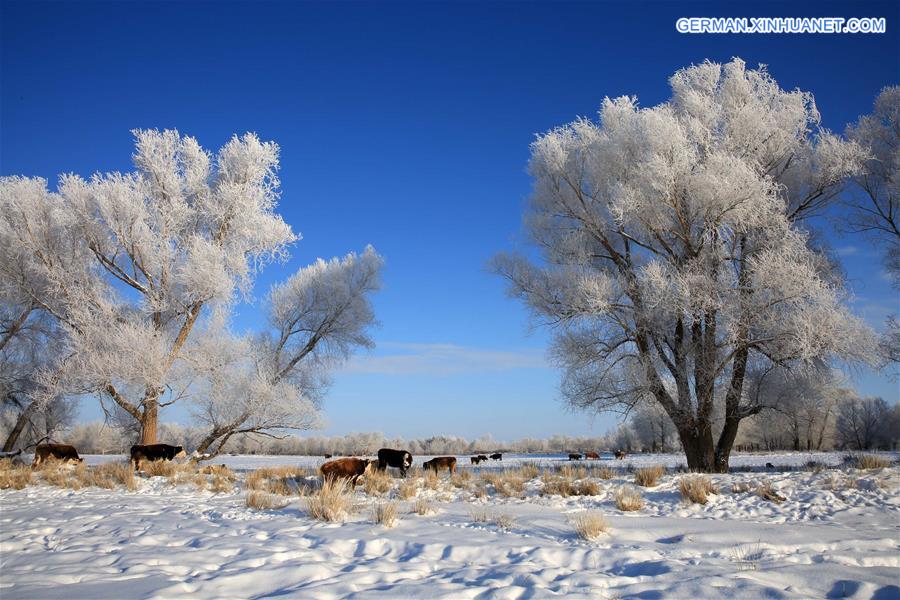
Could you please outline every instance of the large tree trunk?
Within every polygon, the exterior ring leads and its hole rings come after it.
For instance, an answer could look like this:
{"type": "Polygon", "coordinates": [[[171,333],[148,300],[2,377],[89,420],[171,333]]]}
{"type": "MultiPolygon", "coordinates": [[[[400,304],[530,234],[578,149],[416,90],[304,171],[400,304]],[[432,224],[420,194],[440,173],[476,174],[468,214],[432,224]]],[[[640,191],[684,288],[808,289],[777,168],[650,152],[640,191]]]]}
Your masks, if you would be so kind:
{"type": "Polygon", "coordinates": [[[686,455],[689,470],[697,472],[712,472],[714,466],[715,450],[710,428],[708,424],[697,428],[678,428],[679,437],[686,455]]]}
{"type": "Polygon", "coordinates": [[[726,417],[725,423],[723,429],[716,447],[714,472],[721,473],[727,473],[729,468],[730,453],[737,435],[739,427],[740,419],[733,417],[726,417]]]}
{"type": "Polygon", "coordinates": [[[147,400],[142,417],[141,424],[141,444],[147,445],[157,443],[158,411],[158,400],[154,398],[147,400]]]}
{"type": "Polygon", "coordinates": [[[37,403],[32,400],[23,410],[20,414],[13,429],[10,432],[4,444],[2,451],[5,452],[11,452],[15,446],[21,434],[25,427],[30,421],[31,416],[37,408],[37,403]]]}

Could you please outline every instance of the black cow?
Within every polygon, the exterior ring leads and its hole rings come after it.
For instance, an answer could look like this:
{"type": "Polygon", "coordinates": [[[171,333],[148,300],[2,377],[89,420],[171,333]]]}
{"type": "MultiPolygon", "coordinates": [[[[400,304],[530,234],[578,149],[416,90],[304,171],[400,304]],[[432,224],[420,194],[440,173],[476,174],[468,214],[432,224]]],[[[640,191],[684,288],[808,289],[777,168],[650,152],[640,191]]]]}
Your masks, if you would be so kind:
{"type": "Polygon", "coordinates": [[[490,457],[493,460],[501,460],[502,462],[502,453],[493,453],[495,454],[491,454],[490,457]]]}
{"type": "Polygon", "coordinates": [[[140,471],[144,461],[149,461],[166,460],[170,461],[177,457],[181,457],[185,456],[185,452],[182,446],[176,446],[165,444],[152,444],[150,445],[133,445],[130,450],[131,463],[134,470],[140,471]]]}
{"type": "Polygon", "coordinates": [[[476,465],[478,465],[482,460],[483,459],[479,456],[473,456],[470,458],[471,464],[476,465]]]}
{"type": "Polygon", "coordinates": [[[582,455],[577,453],[569,453],[568,457],[570,461],[575,461],[580,460],[582,459],[582,455]]]}
{"type": "Polygon", "coordinates": [[[405,477],[409,468],[411,467],[413,460],[412,456],[408,451],[391,449],[387,448],[382,448],[377,452],[378,460],[378,470],[385,471],[388,466],[398,468],[403,476],[405,477]]]}
{"type": "Polygon", "coordinates": [[[483,462],[489,460],[488,456],[484,455],[485,454],[481,454],[476,457],[478,458],[480,462],[483,462]]]}

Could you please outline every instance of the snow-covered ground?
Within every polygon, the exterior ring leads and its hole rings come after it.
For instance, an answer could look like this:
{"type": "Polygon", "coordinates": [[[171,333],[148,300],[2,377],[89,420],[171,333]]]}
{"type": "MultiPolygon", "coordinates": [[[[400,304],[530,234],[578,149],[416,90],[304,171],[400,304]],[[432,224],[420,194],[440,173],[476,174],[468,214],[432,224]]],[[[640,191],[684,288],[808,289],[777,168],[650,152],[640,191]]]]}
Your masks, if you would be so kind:
{"type": "MultiPolygon", "coordinates": [[[[0,596],[5,600],[20,598],[254,598],[274,596],[305,598],[505,598],[566,596],[579,598],[847,597],[887,599],[900,597],[900,467],[869,471],[827,468],[818,472],[796,468],[810,461],[836,465],[842,462],[841,454],[735,455],[732,465],[758,470],[710,476],[721,492],[704,505],[683,505],[678,490],[679,474],[666,474],[658,486],[641,490],[647,505],[637,512],[619,512],[612,497],[616,489],[634,481],[621,461],[590,461],[620,468],[611,480],[598,480],[599,495],[566,498],[542,495],[540,477],[527,481],[522,498],[478,497],[472,488],[458,488],[444,480],[436,490],[420,489],[417,497],[429,499],[437,512],[422,517],[411,510],[411,501],[400,501],[400,521],[390,530],[373,522],[369,506],[376,501],[359,489],[356,494],[361,510],[339,525],[311,520],[300,497],[282,509],[262,511],[247,508],[241,482],[232,492],[215,494],[187,485],[175,487],[161,477],[141,480],[137,491],[89,489],[75,491],[42,485],[0,491],[0,596]],[[585,509],[602,511],[610,524],[610,531],[591,543],[577,538],[567,518],[585,509]],[[761,499],[751,489],[765,479],[786,499],[780,505],[761,499]],[[490,521],[499,516],[513,519],[507,530],[490,521]],[[766,462],[790,468],[765,471],[766,462]],[[747,482],[752,491],[731,491],[747,482]]],[[[324,458],[229,456],[216,459],[240,472],[272,465],[318,465],[324,458]]],[[[504,457],[503,465],[495,461],[472,470],[486,472],[534,461],[547,466],[566,464],[557,457],[504,457]]],[[[683,457],[631,456],[624,463],[681,465],[683,457]]],[[[122,457],[87,457],[93,464],[122,457]]]]}

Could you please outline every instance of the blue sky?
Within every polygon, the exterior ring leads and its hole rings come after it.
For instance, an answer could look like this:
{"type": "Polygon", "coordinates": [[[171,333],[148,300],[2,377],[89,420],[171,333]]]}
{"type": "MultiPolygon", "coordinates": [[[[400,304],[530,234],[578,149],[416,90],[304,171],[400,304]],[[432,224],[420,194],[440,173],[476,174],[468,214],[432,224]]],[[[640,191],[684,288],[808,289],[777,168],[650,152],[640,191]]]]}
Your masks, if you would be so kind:
{"type": "MultiPolygon", "coordinates": [[[[531,185],[524,169],[533,135],[582,115],[594,116],[604,96],[637,95],[643,107],[668,99],[667,78],[679,68],[708,59],[726,61],[737,55],[751,65],[765,62],[782,87],[813,91],[825,125],[837,131],[869,110],[882,86],[900,83],[900,10],[897,3],[702,3],[638,1],[578,3],[138,3],[2,3],[0,74],[0,173],[41,176],[131,169],[132,128],[177,128],[215,150],[233,134],[251,131],[281,144],[282,216],[303,236],[288,264],[269,268],[257,281],[258,294],[318,256],[328,257],[373,244],[386,258],[385,289],[376,299],[378,348],[336,375],[326,404],[327,434],[376,430],[390,435],[417,436],[445,433],[476,437],[490,432],[496,439],[603,432],[614,419],[567,412],[557,398],[558,373],[546,364],[547,331],[530,329],[525,309],[505,297],[503,283],[484,269],[489,257],[522,244],[521,213],[531,185]],[[886,16],[889,33],[878,35],[686,35],[675,32],[674,21],[681,16],[886,16]]],[[[883,277],[879,250],[865,237],[840,237],[822,222],[848,273],[856,310],[879,328],[886,314],[899,311],[897,295],[883,277]]],[[[897,383],[863,370],[854,377],[861,392],[897,400],[897,383]]],[[[256,326],[257,308],[241,306],[236,327],[256,326]]],[[[100,418],[92,403],[84,403],[82,418],[100,418]]],[[[166,418],[184,419],[183,411],[173,411],[166,418]]]]}

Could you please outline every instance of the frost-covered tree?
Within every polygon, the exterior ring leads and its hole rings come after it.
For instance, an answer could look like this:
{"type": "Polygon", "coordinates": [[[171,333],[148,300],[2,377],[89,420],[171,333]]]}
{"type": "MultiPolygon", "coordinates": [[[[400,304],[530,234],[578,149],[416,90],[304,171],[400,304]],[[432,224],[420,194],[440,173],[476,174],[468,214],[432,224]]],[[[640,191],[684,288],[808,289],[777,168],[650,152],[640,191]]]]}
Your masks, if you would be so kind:
{"type": "Polygon", "coordinates": [[[530,170],[535,182],[526,224],[533,240],[544,254],[545,266],[536,266],[520,256],[502,256],[495,260],[496,270],[510,281],[512,293],[557,331],[553,352],[564,369],[562,392],[572,406],[597,410],[624,409],[650,395],[674,422],[691,470],[725,471],[741,420],[763,409],[745,396],[744,383],[748,368],[771,363],[785,365],[817,359],[867,359],[871,352],[871,331],[845,308],[842,289],[823,256],[813,250],[799,222],[824,208],[839,192],[846,178],[858,172],[866,152],[821,128],[812,94],[782,90],[764,68],[749,70],[738,58],[725,65],[708,62],[678,71],[670,80],[673,95],[666,104],[640,109],[635,98],[605,99],[598,123],[583,118],[538,137],[533,144],[530,170]],[[713,425],[714,405],[721,402],[724,419],[720,432],[713,425]]]}
{"type": "MultiPolygon", "coordinates": [[[[126,413],[139,425],[142,444],[156,442],[159,410],[205,387],[221,421],[208,420],[214,428],[240,420],[237,429],[287,426],[288,402],[306,402],[328,359],[348,354],[352,347],[369,343],[348,322],[361,318],[358,303],[339,311],[333,306],[338,288],[303,298],[303,279],[332,263],[322,261],[292,277],[283,287],[295,286],[300,292],[271,304],[284,315],[301,314],[277,351],[262,340],[220,334],[236,299],[249,300],[256,273],[264,264],[287,257],[287,247],[299,238],[275,211],[279,193],[277,144],[260,141],[253,133],[234,137],[213,156],[192,139],[173,131],[137,130],[134,173],[96,175],[88,181],[74,175],[61,176],[56,192],[48,191],[45,180],[10,177],[0,179],[0,238],[0,272],[21,295],[55,318],[67,332],[65,371],[54,382],[99,394],[109,413],[126,413]],[[321,312],[334,318],[308,342],[309,352],[294,347],[321,312]],[[221,360],[232,361],[233,372],[222,371],[221,360]]],[[[291,421],[291,425],[307,426],[306,419],[291,421]]]]}
{"type": "MultiPolygon", "coordinates": [[[[856,124],[847,128],[847,136],[868,150],[870,154],[863,171],[854,178],[859,192],[850,198],[851,209],[849,225],[853,231],[865,233],[883,245],[885,266],[895,288],[900,288],[900,86],[890,86],[884,88],[876,98],[873,113],[860,118],[856,124]]],[[[883,353],[887,360],[895,363],[900,362],[900,328],[894,316],[887,321],[887,330],[882,340],[883,353]]]]}

